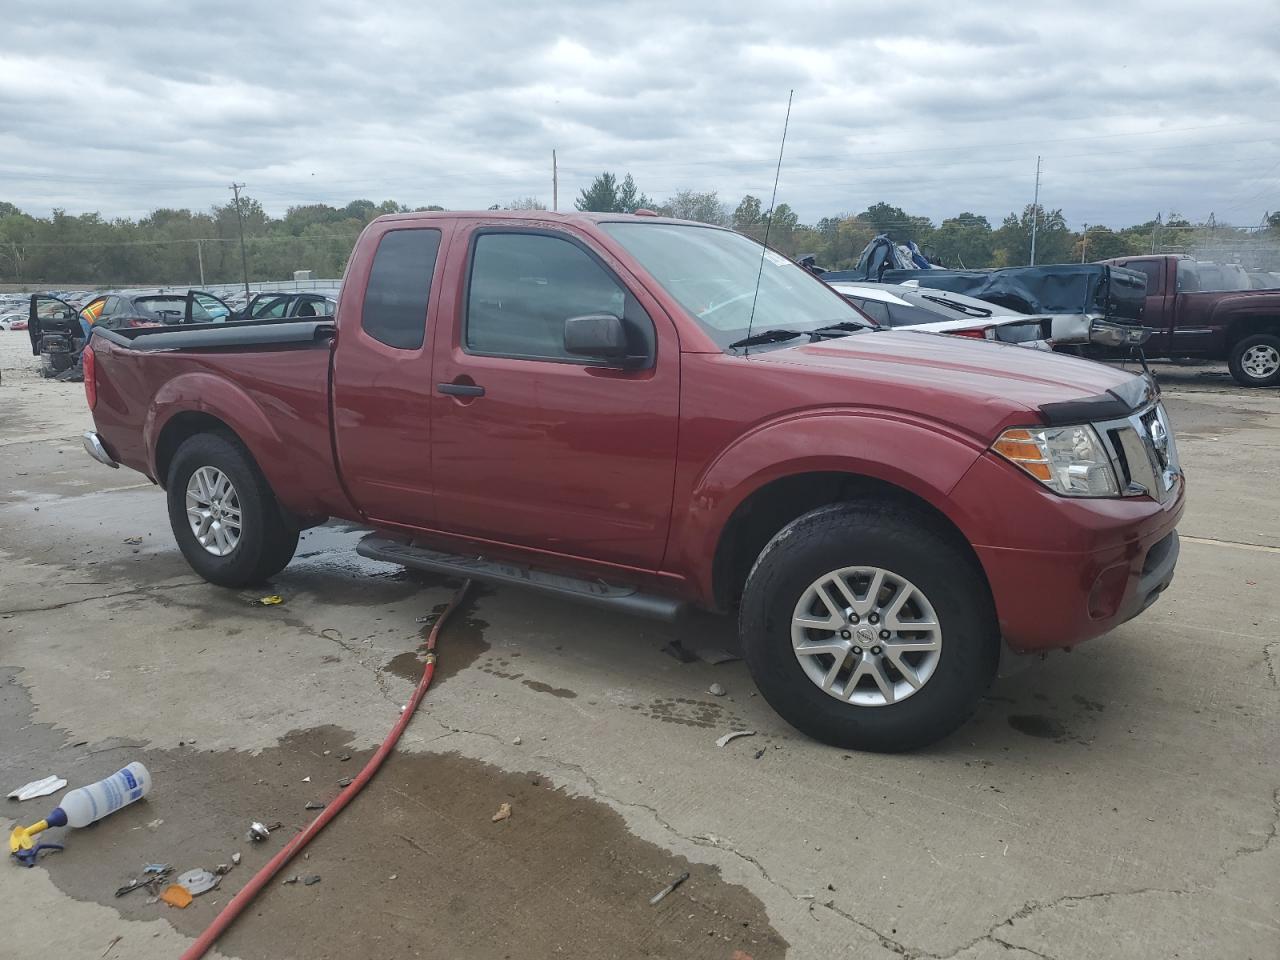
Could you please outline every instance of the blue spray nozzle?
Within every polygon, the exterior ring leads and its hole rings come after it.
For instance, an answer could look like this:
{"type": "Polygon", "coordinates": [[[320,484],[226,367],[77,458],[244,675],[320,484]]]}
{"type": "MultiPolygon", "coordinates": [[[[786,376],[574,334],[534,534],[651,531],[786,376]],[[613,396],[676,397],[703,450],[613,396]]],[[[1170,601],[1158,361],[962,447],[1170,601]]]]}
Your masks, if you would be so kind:
{"type": "Polygon", "coordinates": [[[64,849],[63,844],[49,843],[40,843],[28,848],[15,851],[11,855],[22,865],[28,867],[34,867],[41,852],[45,850],[54,851],[60,851],[64,849]]]}

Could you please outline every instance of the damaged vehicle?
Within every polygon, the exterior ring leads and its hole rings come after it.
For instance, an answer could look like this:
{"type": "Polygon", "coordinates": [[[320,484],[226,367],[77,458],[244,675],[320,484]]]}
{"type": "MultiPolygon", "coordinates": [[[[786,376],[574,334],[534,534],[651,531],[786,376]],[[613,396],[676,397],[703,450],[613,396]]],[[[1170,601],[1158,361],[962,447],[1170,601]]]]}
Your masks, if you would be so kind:
{"type": "Polygon", "coordinates": [[[906,328],[916,332],[938,333],[1014,344],[1044,350],[1052,350],[1052,318],[1028,316],[982,301],[945,291],[921,290],[910,283],[897,285],[884,284],[833,282],[832,287],[859,310],[885,328],[906,328]]]}
{"type": "Polygon", "coordinates": [[[1074,350],[1091,346],[1123,350],[1126,354],[1147,341],[1153,331],[1143,322],[1146,280],[1139,272],[1107,263],[1085,264],[1059,264],[979,270],[947,270],[930,263],[911,245],[896,244],[886,236],[878,236],[865,247],[855,269],[825,273],[822,278],[829,283],[844,282],[900,284],[913,283],[920,288],[943,290],[981,300],[1017,313],[1051,317],[1054,344],[1074,350]]]}
{"type": "Polygon", "coordinates": [[[860,312],[809,271],[743,236],[718,227],[648,215],[493,211],[411,213],[376,218],[355,242],[334,318],[95,330],[84,355],[85,391],[95,426],[83,442],[97,461],[138,470],[163,488],[175,541],[189,565],[207,581],[235,589],[273,578],[292,560],[301,530],[335,517],[370,529],[357,552],[394,564],[497,583],[669,622],[692,606],[736,615],[747,667],[769,705],[803,733],[842,747],[886,751],[916,748],[949,734],[971,714],[994,676],[1033,655],[1098,638],[1154,604],[1174,576],[1185,487],[1169,419],[1151,379],[1059,354],[874,328],[860,312]]]}

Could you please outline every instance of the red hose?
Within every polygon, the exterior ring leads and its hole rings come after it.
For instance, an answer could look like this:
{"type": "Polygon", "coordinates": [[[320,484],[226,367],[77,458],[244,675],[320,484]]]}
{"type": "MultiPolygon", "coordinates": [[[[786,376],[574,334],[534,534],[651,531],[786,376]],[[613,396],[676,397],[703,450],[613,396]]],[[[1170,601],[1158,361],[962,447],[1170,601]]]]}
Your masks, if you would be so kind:
{"type": "Polygon", "coordinates": [[[297,834],[266,864],[250,880],[224,907],[209,926],[181,956],[181,960],[197,960],[202,957],[271,879],[329,823],[360,791],[372,778],[398,741],[425,695],[434,675],[435,659],[434,650],[440,629],[462,600],[471,584],[468,579],[457,591],[430,631],[426,642],[427,656],[422,678],[398,720],[382,744],[355,778],[304,830],[297,834]]]}

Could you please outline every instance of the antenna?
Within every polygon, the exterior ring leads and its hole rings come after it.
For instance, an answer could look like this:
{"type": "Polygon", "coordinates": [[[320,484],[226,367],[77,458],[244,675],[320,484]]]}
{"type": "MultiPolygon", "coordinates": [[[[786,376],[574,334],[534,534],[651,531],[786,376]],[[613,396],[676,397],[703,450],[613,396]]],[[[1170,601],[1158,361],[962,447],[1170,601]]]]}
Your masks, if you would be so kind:
{"type": "MultiPolygon", "coordinates": [[[[777,191],[791,108],[794,89],[790,89],[788,98],[788,102],[784,124],[769,211],[758,270],[757,277],[747,329],[747,337],[750,338],[762,274],[764,260],[768,249],[767,245],[775,208],[777,191]]],[[[744,357],[749,356],[751,346],[747,345],[744,350],[744,357]]]]}

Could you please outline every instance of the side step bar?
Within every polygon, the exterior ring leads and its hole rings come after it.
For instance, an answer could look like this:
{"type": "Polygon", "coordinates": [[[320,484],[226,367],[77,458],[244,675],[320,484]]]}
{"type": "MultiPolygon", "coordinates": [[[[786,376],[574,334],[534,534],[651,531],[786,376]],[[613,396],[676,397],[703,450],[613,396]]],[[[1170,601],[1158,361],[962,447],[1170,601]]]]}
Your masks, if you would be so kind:
{"type": "Polygon", "coordinates": [[[675,621],[685,606],[680,601],[654,594],[645,593],[634,587],[610,585],[599,580],[588,580],[483,558],[440,552],[374,533],[361,538],[356,551],[364,557],[457,577],[525,587],[566,599],[653,619],[675,621]]]}

